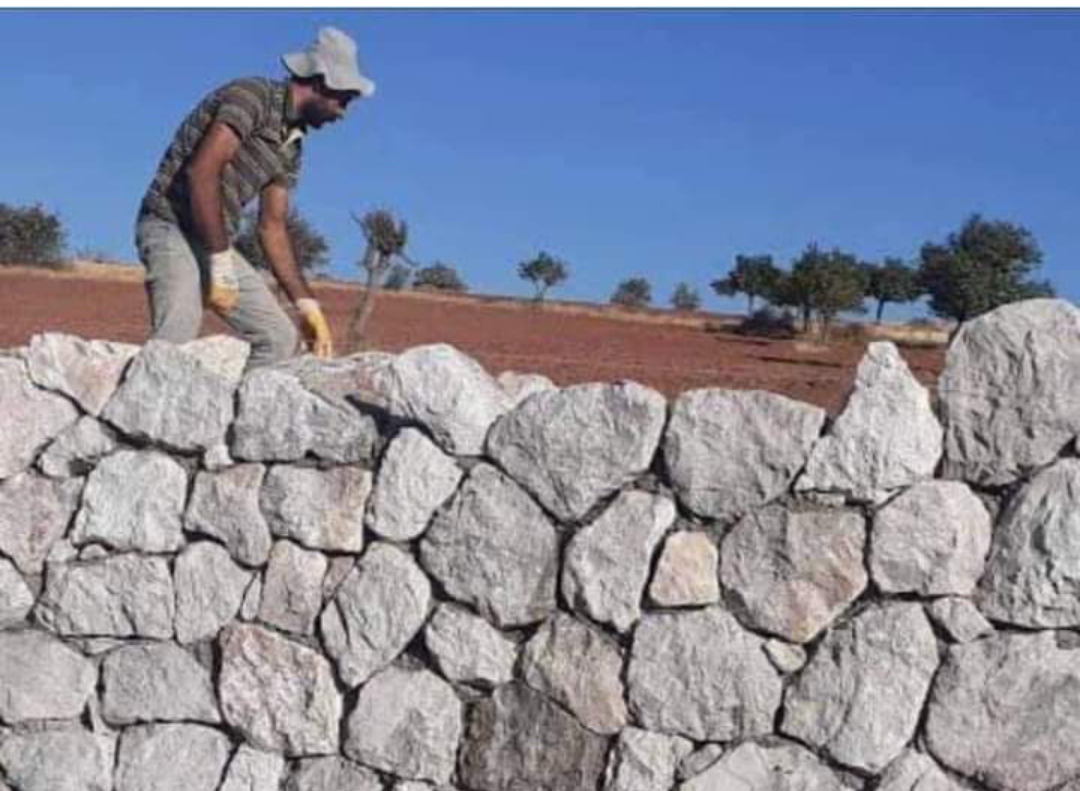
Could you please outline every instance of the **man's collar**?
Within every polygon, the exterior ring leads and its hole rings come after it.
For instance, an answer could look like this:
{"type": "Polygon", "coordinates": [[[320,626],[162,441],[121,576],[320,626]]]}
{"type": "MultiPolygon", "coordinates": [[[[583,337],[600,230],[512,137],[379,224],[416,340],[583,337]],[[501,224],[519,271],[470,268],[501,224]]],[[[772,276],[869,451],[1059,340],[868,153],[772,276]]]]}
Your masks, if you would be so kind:
{"type": "Polygon", "coordinates": [[[290,83],[287,79],[283,84],[283,120],[286,134],[293,129],[299,129],[302,133],[306,133],[307,129],[300,117],[293,104],[291,87],[290,83]]]}

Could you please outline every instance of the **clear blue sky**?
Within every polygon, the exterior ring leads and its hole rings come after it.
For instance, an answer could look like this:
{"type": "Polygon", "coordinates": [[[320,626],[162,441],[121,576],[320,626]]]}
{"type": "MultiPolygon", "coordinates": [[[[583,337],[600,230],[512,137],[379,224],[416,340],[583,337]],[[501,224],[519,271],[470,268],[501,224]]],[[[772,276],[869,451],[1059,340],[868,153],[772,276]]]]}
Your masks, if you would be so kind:
{"type": "Polygon", "coordinates": [[[784,266],[810,241],[843,248],[871,261],[889,255],[913,259],[923,241],[942,239],[972,212],[1022,223],[1034,233],[1046,257],[1042,271],[1066,298],[1080,298],[1080,101],[1080,12],[939,11],[353,10],[319,11],[0,11],[0,47],[7,65],[0,130],[0,202],[43,203],[63,216],[73,249],[90,248],[134,261],[131,232],[138,201],[177,123],[205,92],[235,76],[281,76],[280,53],[304,48],[322,23],[351,32],[379,92],[342,123],[310,135],[296,203],[331,243],[334,275],[354,277],[362,243],[349,214],[389,206],[410,220],[414,258],[454,263],[475,291],[527,294],[514,265],[542,248],[569,261],[572,277],[554,296],[605,301],[619,279],[642,274],[653,282],[656,302],[665,303],[677,281],[696,284],[710,309],[742,308],[743,300],[718,300],[707,284],[728,271],[735,253],[771,253],[784,266]]]}

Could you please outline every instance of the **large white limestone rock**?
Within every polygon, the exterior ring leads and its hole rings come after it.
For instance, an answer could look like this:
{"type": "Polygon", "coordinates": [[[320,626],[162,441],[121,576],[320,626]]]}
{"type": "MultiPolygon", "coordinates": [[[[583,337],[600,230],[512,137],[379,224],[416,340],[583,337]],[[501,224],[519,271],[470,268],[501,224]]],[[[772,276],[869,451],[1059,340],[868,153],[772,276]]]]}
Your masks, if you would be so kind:
{"type": "Polygon", "coordinates": [[[495,423],[488,438],[487,453],[559,520],[570,522],[582,519],[599,501],[629,483],[651,466],[666,419],[666,401],[661,394],[632,381],[615,384],[584,384],[535,394],[495,423]]]}
{"type": "Polygon", "coordinates": [[[804,472],[796,481],[796,490],[841,494],[856,501],[880,502],[894,491],[932,477],[942,452],[942,429],[932,409],[929,391],[914,377],[894,344],[890,342],[874,342],[869,344],[857,370],[852,392],[842,412],[812,450],[804,472]]]}
{"type": "Polygon", "coordinates": [[[824,409],[769,392],[727,390],[710,388],[684,392],[675,401],[663,441],[664,459],[678,498],[689,509],[703,516],[725,521],[737,518],[784,493],[803,466],[820,433],[826,417],[824,409]]]}

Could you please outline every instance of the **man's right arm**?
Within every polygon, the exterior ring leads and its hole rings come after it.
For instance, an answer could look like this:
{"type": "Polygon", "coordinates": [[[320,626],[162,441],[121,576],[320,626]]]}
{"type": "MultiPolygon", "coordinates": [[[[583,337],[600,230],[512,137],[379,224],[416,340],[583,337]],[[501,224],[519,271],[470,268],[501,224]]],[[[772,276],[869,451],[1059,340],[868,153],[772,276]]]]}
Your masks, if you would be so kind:
{"type": "Polygon", "coordinates": [[[209,252],[214,253],[225,251],[231,246],[224,219],[221,196],[221,176],[226,165],[240,148],[241,139],[230,126],[222,122],[214,122],[209,127],[186,168],[191,206],[191,212],[196,232],[209,252]]]}

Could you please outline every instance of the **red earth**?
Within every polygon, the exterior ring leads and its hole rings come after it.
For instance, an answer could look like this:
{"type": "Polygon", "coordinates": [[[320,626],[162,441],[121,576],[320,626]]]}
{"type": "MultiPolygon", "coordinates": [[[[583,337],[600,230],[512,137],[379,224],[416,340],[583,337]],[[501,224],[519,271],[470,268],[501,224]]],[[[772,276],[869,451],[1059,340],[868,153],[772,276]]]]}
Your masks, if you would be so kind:
{"type": "MultiPolygon", "coordinates": [[[[822,406],[834,414],[842,407],[867,340],[836,340],[824,348],[806,342],[742,337],[723,328],[721,317],[700,314],[688,319],[658,311],[632,316],[607,308],[554,304],[540,309],[529,303],[504,299],[455,297],[407,292],[380,293],[370,327],[369,348],[397,351],[420,344],[446,341],[478,360],[494,375],[507,370],[542,373],[558,384],[629,379],[654,387],[670,397],[689,389],[708,387],[767,390],[822,406]]],[[[48,272],[0,267],[0,348],[25,344],[36,332],[57,331],[93,338],[140,343],[148,336],[148,314],[139,269],[63,272],[48,272]]],[[[318,282],[315,287],[338,343],[345,339],[349,317],[361,293],[356,287],[318,282]]],[[[906,345],[897,343],[917,379],[931,387],[942,369],[944,354],[942,346],[906,345]]],[[[225,332],[225,326],[208,313],[202,334],[225,332]]]]}

